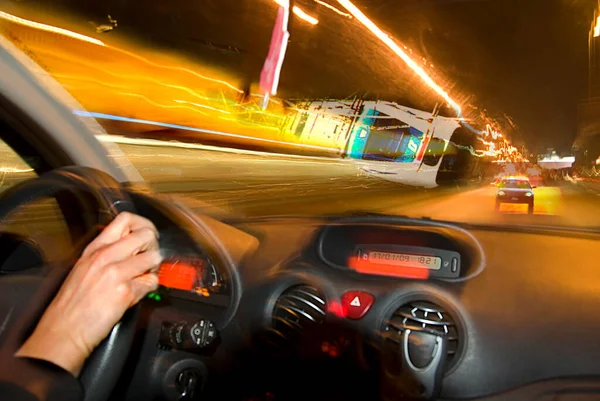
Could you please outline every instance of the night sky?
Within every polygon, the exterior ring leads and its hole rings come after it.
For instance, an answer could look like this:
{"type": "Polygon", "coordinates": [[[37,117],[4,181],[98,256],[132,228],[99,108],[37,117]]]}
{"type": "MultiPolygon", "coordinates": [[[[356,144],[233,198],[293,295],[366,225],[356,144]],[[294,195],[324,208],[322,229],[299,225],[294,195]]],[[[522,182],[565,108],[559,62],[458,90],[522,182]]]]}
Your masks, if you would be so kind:
{"type": "MultiPolygon", "coordinates": [[[[576,133],[577,103],[586,92],[587,78],[587,53],[588,33],[593,14],[594,0],[499,0],[479,1],[441,0],[407,2],[403,3],[428,3],[428,6],[414,7],[407,5],[408,9],[421,17],[419,32],[412,37],[420,44],[419,51],[430,55],[450,79],[456,80],[465,91],[474,95],[470,101],[501,123],[502,129],[507,132],[513,123],[517,130],[511,136],[523,138],[528,146],[539,152],[548,146],[568,151],[576,133]]],[[[386,24],[392,24],[398,16],[406,13],[394,2],[382,0],[377,19],[386,24]]]]}
{"type": "MultiPolygon", "coordinates": [[[[524,144],[537,153],[550,146],[567,152],[576,136],[578,102],[585,96],[587,81],[587,52],[588,34],[596,0],[354,0],[355,4],[400,44],[408,47],[415,59],[425,58],[428,71],[462,105],[466,114],[477,128],[483,128],[486,121],[493,121],[519,145],[524,144]]],[[[82,33],[95,36],[94,28],[89,22],[107,23],[107,14],[118,20],[118,29],[105,35],[133,38],[152,49],[181,52],[203,63],[225,70],[235,76],[241,86],[257,80],[267,51],[277,6],[273,0],[18,0],[14,0],[7,11],[23,12],[29,9],[44,10],[52,14],[69,15],[72,20],[81,21],[82,33]],[[229,46],[235,47],[235,51],[223,50],[229,46]]],[[[441,99],[423,84],[402,61],[355,20],[341,16],[311,0],[296,0],[295,4],[320,20],[316,27],[294,18],[291,28],[292,36],[281,77],[280,95],[288,98],[353,97],[390,100],[430,111],[441,99]]],[[[340,8],[336,0],[322,0],[340,8]]]]}

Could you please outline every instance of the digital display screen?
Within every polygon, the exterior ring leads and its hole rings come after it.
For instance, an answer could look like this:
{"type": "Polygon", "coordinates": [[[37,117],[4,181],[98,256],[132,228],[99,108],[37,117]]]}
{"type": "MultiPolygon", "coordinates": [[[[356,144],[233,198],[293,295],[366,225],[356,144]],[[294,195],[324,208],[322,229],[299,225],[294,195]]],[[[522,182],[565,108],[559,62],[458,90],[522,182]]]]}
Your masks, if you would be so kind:
{"type": "Polygon", "coordinates": [[[383,264],[407,267],[423,268],[433,270],[439,270],[441,267],[441,258],[435,256],[386,252],[376,251],[369,251],[367,252],[363,252],[360,257],[364,260],[376,264],[383,264]]]}
{"type": "Polygon", "coordinates": [[[158,273],[159,284],[167,288],[193,292],[199,294],[203,294],[206,292],[205,285],[203,278],[204,274],[204,261],[198,260],[193,263],[188,263],[178,260],[173,261],[165,261],[161,266],[158,273]]]}

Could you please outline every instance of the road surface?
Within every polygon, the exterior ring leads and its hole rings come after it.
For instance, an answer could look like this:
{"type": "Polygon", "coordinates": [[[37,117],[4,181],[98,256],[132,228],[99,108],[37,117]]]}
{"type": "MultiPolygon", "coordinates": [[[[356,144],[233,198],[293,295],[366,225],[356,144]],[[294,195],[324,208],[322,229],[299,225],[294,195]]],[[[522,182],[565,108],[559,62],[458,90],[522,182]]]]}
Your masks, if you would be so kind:
{"type": "Polygon", "coordinates": [[[228,153],[207,150],[127,145],[120,144],[123,150],[156,192],[177,194],[187,200],[192,207],[194,200],[200,200],[234,213],[246,216],[286,215],[343,214],[366,212],[407,215],[417,217],[427,216],[435,219],[479,223],[509,224],[514,223],[565,225],[600,227],[600,196],[578,184],[565,182],[558,186],[540,186],[534,190],[535,198],[534,215],[528,216],[526,205],[502,205],[500,211],[494,210],[496,187],[487,184],[483,185],[458,186],[428,190],[406,186],[365,175],[351,161],[335,159],[288,157],[258,154],[228,153]]]}
{"type": "MultiPolygon", "coordinates": [[[[216,213],[222,211],[240,216],[307,215],[336,215],[366,212],[425,217],[442,220],[474,223],[563,225],[585,227],[600,227],[600,193],[580,184],[566,182],[558,186],[541,186],[535,189],[535,206],[533,215],[527,215],[526,205],[503,205],[499,212],[494,209],[496,188],[488,184],[425,190],[401,185],[365,175],[349,160],[275,156],[274,155],[216,151],[208,147],[186,148],[122,144],[120,146],[154,191],[175,196],[197,211],[216,213]]],[[[51,225],[55,231],[66,235],[66,230],[59,217],[55,204],[51,201],[45,201],[22,210],[11,218],[11,230],[41,236],[47,235],[47,227],[51,225]]],[[[33,175],[25,166],[9,159],[4,155],[2,189],[33,175]]],[[[53,234],[48,240],[55,240],[59,235],[53,234]]]]}

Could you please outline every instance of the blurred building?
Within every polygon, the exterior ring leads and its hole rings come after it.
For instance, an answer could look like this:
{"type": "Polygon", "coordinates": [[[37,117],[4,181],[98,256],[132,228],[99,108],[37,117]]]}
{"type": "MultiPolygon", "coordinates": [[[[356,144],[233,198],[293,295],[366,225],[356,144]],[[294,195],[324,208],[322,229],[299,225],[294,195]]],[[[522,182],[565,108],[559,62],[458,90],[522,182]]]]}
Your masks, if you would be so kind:
{"type": "Polygon", "coordinates": [[[596,6],[593,17],[591,21],[588,36],[588,83],[585,97],[580,103],[578,107],[578,119],[577,136],[573,146],[573,152],[575,153],[578,165],[590,165],[600,154],[600,2],[596,6]]]}
{"type": "Polygon", "coordinates": [[[565,156],[561,157],[554,149],[548,149],[546,154],[539,155],[537,163],[541,168],[550,170],[557,169],[557,170],[571,168],[575,161],[575,157],[571,156],[565,156]]]}

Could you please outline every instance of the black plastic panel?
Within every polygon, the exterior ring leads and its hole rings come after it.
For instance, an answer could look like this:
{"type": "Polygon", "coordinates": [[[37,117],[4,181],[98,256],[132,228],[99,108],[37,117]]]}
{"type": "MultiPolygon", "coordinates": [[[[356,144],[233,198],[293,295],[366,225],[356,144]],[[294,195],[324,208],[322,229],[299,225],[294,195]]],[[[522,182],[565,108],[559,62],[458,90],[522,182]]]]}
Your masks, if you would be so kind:
{"type": "MultiPolygon", "coordinates": [[[[553,398],[570,400],[584,397],[595,398],[597,390],[596,378],[600,376],[600,343],[596,337],[600,329],[600,319],[596,319],[600,289],[600,276],[596,259],[600,245],[599,235],[573,235],[569,232],[530,229],[526,231],[501,227],[469,227],[469,231],[458,225],[396,217],[376,216],[328,221],[309,219],[277,219],[252,223],[251,230],[261,236],[261,249],[245,268],[244,282],[253,284],[244,290],[253,296],[246,302],[248,315],[240,316],[241,322],[259,312],[268,313],[265,303],[273,296],[274,289],[282,290],[292,284],[308,283],[323,291],[329,303],[338,302],[343,293],[350,290],[364,291],[374,295],[375,302],[365,317],[358,321],[345,322],[362,340],[377,344],[378,331],[401,305],[417,300],[435,303],[450,313],[456,323],[460,341],[457,357],[443,380],[442,399],[488,399],[493,400],[553,398]],[[350,225],[361,228],[385,227],[389,230],[401,230],[434,232],[448,239],[469,258],[464,277],[457,281],[441,280],[423,281],[367,277],[333,268],[320,259],[317,250],[323,231],[330,227],[348,238],[345,228],[350,225]],[[554,380],[561,377],[581,381],[582,387],[569,380],[554,380]]],[[[335,258],[343,243],[328,243],[331,252],[328,258],[335,258]]],[[[416,245],[420,237],[408,236],[410,244],[416,245]]],[[[436,245],[443,247],[442,238],[436,245]]],[[[250,321],[242,327],[252,327],[250,321]]]]}
{"type": "MultiPolygon", "coordinates": [[[[382,216],[370,216],[338,220],[284,218],[246,222],[240,227],[260,238],[260,246],[238,269],[242,295],[233,320],[223,319],[219,329],[223,340],[213,357],[205,361],[211,372],[207,387],[213,389],[213,399],[241,399],[253,389],[266,391],[285,384],[284,379],[304,379],[299,386],[285,387],[289,391],[300,387],[314,399],[377,399],[377,370],[381,362],[377,354],[382,331],[400,307],[412,302],[428,302],[443,308],[452,319],[456,334],[456,348],[443,380],[441,398],[486,400],[593,399],[598,393],[600,342],[597,338],[600,327],[598,315],[600,280],[597,259],[600,235],[573,236],[568,233],[531,229],[519,232],[514,229],[465,227],[441,222],[382,216]],[[295,285],[311,285],[324,295],[327,314],[320,333],[329,342],[339,333],[353,340],[340,361],[312,357],[321,354],[321,337],[308,335],[306,340],[320,343],[314,348],[303,348],[299,359],[288,360],[290,371],[254,344],[252,336],[271,325],[274,305],[280,295],[295,285]],[[414,280],[352,274],[340,267],[350,247],[370,242],[395,246],[434,246],[442,250],[460,252],[464,269],[460,279],[414,280]],[[359,320],[345,319],[335,307],[347,291],[363,291],[373,295],[374,301],[367,314],[359,320]],[[329,362],[337,363],[323,373],[333,372],[344,379],[344,387],[337,380],[310,388],[311,379],[329,362]],[[357,374],[370,380],[349,380],[357,374]],[[325,259],[318,256],[321,243],[325,259]],[[336,234],[328,239],[327,232],[336,234]]],[[[145,368],[136,370],[135,384],[142,386],[148,382],[150,363],[156,356],[152,327],[159,321],[204,317],[218,322],[224,308],[178,300],[172,304],[153,311],[146,335],[145,349],[142,353],[145,368]]]]}

